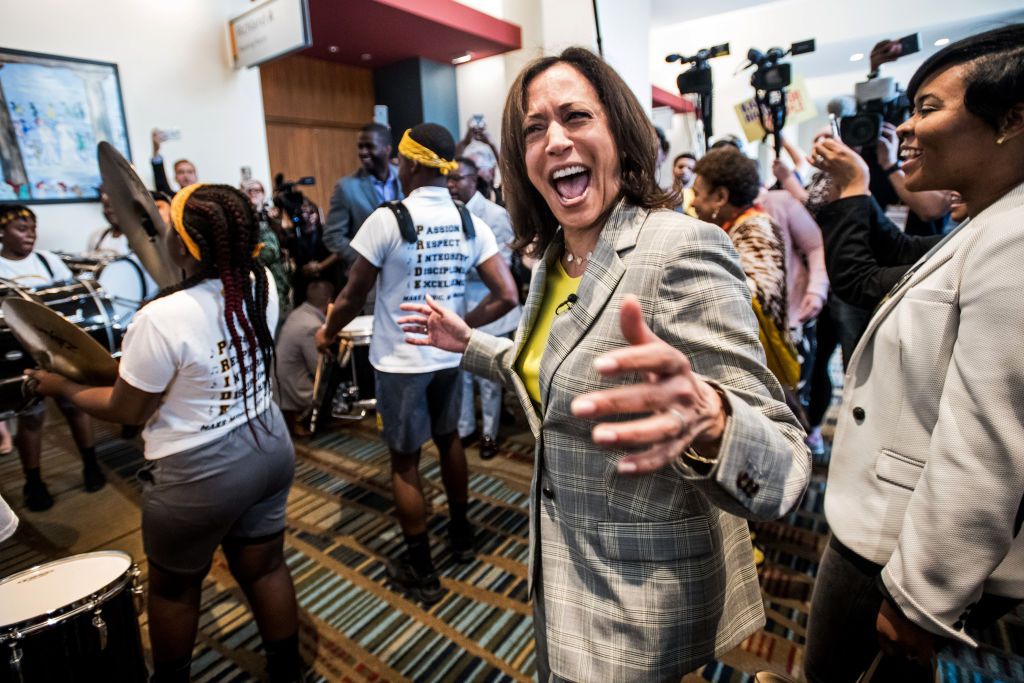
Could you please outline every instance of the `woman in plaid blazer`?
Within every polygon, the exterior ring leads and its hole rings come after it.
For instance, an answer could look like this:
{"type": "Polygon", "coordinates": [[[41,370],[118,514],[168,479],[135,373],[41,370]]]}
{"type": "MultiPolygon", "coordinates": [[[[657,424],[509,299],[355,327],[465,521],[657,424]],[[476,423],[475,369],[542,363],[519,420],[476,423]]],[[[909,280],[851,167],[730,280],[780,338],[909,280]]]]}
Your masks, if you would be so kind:
{"type": "Polygon", "coordinates": [[[531,500],[530,569],[540,681],[674,681],[736,645],[765,622],[745,519],[771,519],[783,515],[799,500],[809,477],[810,461],[802,433],[765,364],[749,294],[737,254],[721,229],[661,207],[674,205],[655,183],[655,133],[641,106],[618,75],[591,52],[572,47],[559,56],[539,59],[526,67],[510,90],[503,121],[503,176],[519,249],[530,244],[542,256],[515,340],[499,339],[468,328],[458,317],[435,303],[402,305],[413,314],[402,320],[411,342],[465,353],[463,368],[502,381],[518,396],[538,442],[531,500]]]}

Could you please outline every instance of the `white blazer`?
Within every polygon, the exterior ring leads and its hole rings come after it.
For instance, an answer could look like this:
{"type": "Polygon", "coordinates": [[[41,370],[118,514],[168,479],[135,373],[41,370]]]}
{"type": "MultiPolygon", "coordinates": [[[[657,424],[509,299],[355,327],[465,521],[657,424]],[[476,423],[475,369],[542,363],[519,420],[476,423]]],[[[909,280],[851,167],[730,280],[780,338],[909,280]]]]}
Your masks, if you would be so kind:
{"type": "Polygon", "coordinates": [[[930,253],[876,311],[848,365],[828,481],[825,510],[832,531],[842,543],[870,561],[884,566],[881,579],[907,617],[930,632],[976,645],[962,630],[965,619],[983,592],[1024,599],[1024,538],[1019,534],[1024,490],[1024,183],[964,225],[930,253]]]}

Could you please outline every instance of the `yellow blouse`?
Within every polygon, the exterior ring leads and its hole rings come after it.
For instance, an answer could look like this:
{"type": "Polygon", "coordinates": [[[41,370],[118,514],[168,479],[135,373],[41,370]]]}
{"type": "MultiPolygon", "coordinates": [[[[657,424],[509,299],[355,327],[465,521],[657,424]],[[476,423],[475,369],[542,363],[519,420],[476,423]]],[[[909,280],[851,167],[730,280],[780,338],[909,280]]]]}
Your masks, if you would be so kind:
{"type": "Polygon", "coordinates": [[[535,404],[540,405],[539,369],[542,357],[546,347],[551,327],[556,316],[566,313],[570,307],[568,300],[569,295],[576,293],[582,276],[573,278],[567,274],[559,259],[553,268],[549,269],[545,278],[543,298],[529,337],[515,363],[515,370],[525,384],[528,393],[535,404]]]}

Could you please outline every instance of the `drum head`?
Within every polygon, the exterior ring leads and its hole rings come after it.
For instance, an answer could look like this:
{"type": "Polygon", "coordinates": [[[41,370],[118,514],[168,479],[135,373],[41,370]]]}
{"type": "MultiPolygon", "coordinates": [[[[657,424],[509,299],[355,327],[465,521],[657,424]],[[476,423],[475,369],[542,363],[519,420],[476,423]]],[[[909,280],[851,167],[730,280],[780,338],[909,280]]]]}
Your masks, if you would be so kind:
{"type": "Polygon", "coordinates": [[[146,298],[156,292],[156,285],[139,265],[127,257],[121,257],[104,265],[98,276],[97,281],[111,302],[117,322],[127,322],[138,309],[146,298]]]}
{"type": "Polygon", "coordinates": [[[373,315],[363,315],[355,318],[347,325],[343,329],[339,335],[342,339],[355,340],[369,339],[372,335],[373,325],[373,315]]]}
{"type": "Polygon", "coordinates": [[[130,556],[120,551],[101,551],[74,556],[29,569],[13,575],[0,582],[0,628],[38,619],[101,591],[127,572],[133,563],[130,556]]]}

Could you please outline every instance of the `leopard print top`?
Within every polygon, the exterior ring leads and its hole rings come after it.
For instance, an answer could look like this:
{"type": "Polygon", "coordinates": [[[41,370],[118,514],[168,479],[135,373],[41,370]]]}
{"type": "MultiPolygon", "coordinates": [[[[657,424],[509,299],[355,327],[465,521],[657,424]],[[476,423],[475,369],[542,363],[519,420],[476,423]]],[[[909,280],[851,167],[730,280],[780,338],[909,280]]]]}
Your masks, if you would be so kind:
{"type": "Polygon", "coordinates": [[[729,227],[728,234],[738,253],[752,297],[757,299],[763,312],[783,334],[789,335],[787,315],[788,304],[786,282],[785,250],[780,228],[767,214],[760,211],[748,211],[739,218],[738,222],[729,227]]]}

